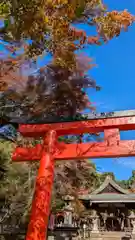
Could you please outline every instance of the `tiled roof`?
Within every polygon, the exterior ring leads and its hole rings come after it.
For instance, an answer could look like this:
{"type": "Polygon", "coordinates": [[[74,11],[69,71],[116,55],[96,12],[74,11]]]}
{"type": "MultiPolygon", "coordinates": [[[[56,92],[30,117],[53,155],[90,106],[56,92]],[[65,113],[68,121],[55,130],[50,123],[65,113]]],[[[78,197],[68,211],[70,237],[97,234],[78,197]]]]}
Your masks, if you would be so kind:
{"type": "Polygon", "coordinates": [[[90,202],[105,202],[103,203],[108,202],[124,202],[122,203],[127,202],[135,202],[135,194],[109,194],[111,193],[107,194],[108,193],[104,194],[100,194],[94,195],[92,194],[79,196],[79,199],[84,200],[90,200],[90,202]]]}
{"type": "Polygon", "coordinates": [[[112,178],[111,176],[107,176],[105,180],[101,186],[91,194],[95,194],[93,195],[97,194],[101,194],[99,193],[102,192],[109,184],[117,190],[115,191],[119,191],[117,192],[124,194],[129,194],[129,191],[124,189],[117,184],[112,178]]]}
{"type": "Polygon", "coordinates": [[[89,200],[91,202],[99,202],[97,203],[103,202],[101,203],[110,202],[135,202],[135,194],[131,192],[128,190],[126,190],[119,186],[111,177],[112,176],[107,176],[107,177],[103,183],[98,189],[93,192],[89,194],[88,193],[84,194],[82,192],[82,196],[80,193],[79,195],[79,199],[82,200],[89,200]],[[103,192],[110,184],[115,190],[115,192],[103,192]]]}

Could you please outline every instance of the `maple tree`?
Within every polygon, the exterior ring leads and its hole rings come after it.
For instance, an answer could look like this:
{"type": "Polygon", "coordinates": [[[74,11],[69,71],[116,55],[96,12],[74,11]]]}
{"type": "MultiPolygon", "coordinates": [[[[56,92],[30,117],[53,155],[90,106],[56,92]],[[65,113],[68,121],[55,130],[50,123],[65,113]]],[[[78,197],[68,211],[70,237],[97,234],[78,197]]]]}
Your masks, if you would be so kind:
{"type": "Polygon", "coordinates": [[[8,113],[14,111],[14,116],[18,114],[18,116],[25,120],[31,119],[33,117],[45,118],[45,116],[63,116],[67,117],[74,116],[86,108],[93,110],[91,103],[83,88],[86,87],[93,87],[98,89],[95,82],[87,75],[87,71],[93,67],[92,60],[85,56],[80,56],[77,51],[86,47],[90,44],[101,45],[115,37],[119,36],[121,30],[126,30],[135,21],[135,17],[126,10],[120,12],[116,11],[108,12],[106,7],[101,0],[77,0],[73,1],[69,0],[30,0],[32,1],[24,0],[6,0],[2,0],[0,4],[0,16],[4,21],[4,25],[0,32],[0,38],[9,45],[5,45],[8,55],[6,59],[1,59],[0,80],[1,91],[3,92],[1,102],[5,107],[1,106],[4,113],[10,115],[10,119],[14,117],[8,113]],[[38,56],[44,57],[46,51],[50,53],[52,57],[51,63],[39,69],[36,76],[25,76],[21,70],[22,65],[27,64],[36,63],[38,56]],[[81,22],[89,25],[89,27],[96,27],[96,36],[87,36],[84,30],[77,29],[75,26],[76,22],[81,22]],[[23,53],[17,53],[23,48],[23,53]],[[28,45],[28,39],[32,41],[28,45]]]}

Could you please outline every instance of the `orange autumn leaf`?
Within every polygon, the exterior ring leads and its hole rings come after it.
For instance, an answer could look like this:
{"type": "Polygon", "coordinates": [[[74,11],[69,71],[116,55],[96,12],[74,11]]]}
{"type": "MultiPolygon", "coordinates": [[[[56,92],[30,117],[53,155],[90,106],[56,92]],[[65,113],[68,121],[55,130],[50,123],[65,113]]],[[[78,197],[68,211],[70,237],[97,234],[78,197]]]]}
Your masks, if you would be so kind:
{"type": "Polygon", "coordinates": [[[89,45],[90,44],[97,44],[98,46],[99,42],[99,37],[97,36],[94,37],[93,35],[92,37],[88,37],[87,41],[89,45]]]}

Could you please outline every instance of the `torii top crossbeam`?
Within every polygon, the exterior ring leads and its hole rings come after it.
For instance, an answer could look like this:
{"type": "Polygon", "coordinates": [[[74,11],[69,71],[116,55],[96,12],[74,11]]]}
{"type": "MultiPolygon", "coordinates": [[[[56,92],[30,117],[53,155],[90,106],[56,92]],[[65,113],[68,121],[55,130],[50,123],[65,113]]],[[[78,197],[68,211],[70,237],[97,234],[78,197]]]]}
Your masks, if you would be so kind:
{"type": "Polygon", "coordinates": [[[119,128],[119,130],[134,130],[135,128],[135,110],[130,110],[126,111],[121,111],[105,113],[83,115],[84,117],[88,116],[85,120],[63,121],[56,122],[58,121],[48,123],[45,119],[45,123],[39,122],[35,124],[32,123],[24,124],[20,122],[20,126],[19,129],[20,133],[24,136],[31,137],[39,137],[44,136],[44,135],[48,130],[52,129],[56,131],[58,135],[72,134],[91,133],[101,132],[105,129],[112,128],[119,128]]]}
{"type": "Polygon", "coordinates": [[[53,182],[54,168],[54,160],[72,160],[84,158],[122,157],[135,156],[135,140],[121,140],[119,131],[135,130],[135,111],[124,111],[122,112],[116,112],[110,113],[105,115],[101,114],[97,116],[89,116],[89,119],[81,121],[66,122],[39,124],[20,124],[19,130],[22,135],[26,137],[43,137],[44,139],[43,144],[38,144],[34,147],[28,148],[17,147],[13,155],[13,161],[35,161],[40,160],[40,165],[36,183],[35,192],[34,198],[32,206],[32,213],[30,222],[27,233],[26,240],[46,240],[47,226],[49,213],[49,209],[51,197],[51,191],[53,182]],[[58,137],[62,135],[74,135],[88,133],[98,133],[100,132],[104,132],[104,138],[103,142],[78,143],[67,144],[58,142],[58,137]]]}
{"type": "MultiPolygon", "coordinates": [[[[22,135],[26,137],[44,137],[47,132],[51,130],[56,130],[57,136],[66,135],[70,135],[70,134],[74,135],[86,133],[95,133],[104,132],[104,142],[95,142],[76,144],[71,144],[57,143],[55,157],[56,160],[64,159],[91,158],[118,157],[135,156],[135,141],[133,140],[128,141],[124,140],[120,140],[120,135],[119,131],[135,130],[135,110],[129,111],[123,111],[104,114],[100,114],[97,116],[88,116],[90,118],[82,121],[66,122],[55,123],[41,124],[22,124],[19,126],[19,130],[22,135]]],[[[15,153],[13,157],[14,160],[22,161],[31,160],[39,160],[40,156],[40,152],[42,151],[42,146],[38,144],[33,148],[17,148],[15,153]]]]}

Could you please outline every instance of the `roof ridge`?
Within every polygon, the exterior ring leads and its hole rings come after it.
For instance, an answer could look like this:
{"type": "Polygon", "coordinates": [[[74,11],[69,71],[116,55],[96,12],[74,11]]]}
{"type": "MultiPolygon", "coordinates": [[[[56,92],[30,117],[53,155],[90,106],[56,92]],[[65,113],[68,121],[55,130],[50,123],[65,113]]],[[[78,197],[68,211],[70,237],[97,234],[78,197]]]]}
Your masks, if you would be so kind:
{"type": "Polygon", "coordinates": [[[100,194],[100,192],[102,192],[109,184],[115,188],[115,189],[123,194],[129,194],[129,191],[125,189],[122,188],[119,184],[114,181],[116,180],[113,180],[112,176],[108,175],[106,176],[108,177],[106,177],[104,182],[100,185],[101,186],[90,194],[94,195],[92,194],[96,195],[94,194],[100,194]]]}

